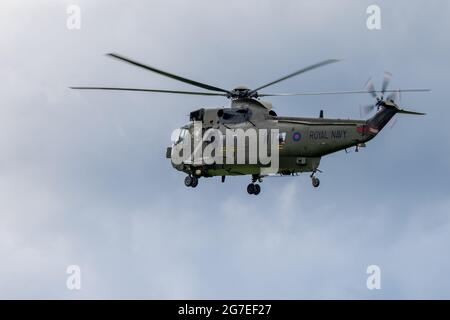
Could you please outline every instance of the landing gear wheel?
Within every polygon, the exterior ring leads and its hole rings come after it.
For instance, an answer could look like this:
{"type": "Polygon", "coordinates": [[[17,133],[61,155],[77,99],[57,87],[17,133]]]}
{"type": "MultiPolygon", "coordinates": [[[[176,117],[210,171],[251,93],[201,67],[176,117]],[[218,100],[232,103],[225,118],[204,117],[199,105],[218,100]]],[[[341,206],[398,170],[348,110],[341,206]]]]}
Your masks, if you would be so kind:
{"type": "Polygon", "coordinates": [[[254,193],[252,194],[257,195],[260,193],[261,189],[260,185],[256,184],[254,186],[254,193]]]}
{"type": "Polygon", "coordinates": [[[247,190],[248,194],[255,194],[255,185],[252,183],[247,186],[247,190]]]}
{"type": "Polygon", "coordinates": [[[190,176],[186,176],[184,182],[184,183],[186,187],[190,187],[192,184],[193,178],[190,176]]]}
{"type": "Polygon", "coordinates": [[[320,180],[318,178],[314,177],[312,179],[312,184],[314,188],[315,188],[319,187],[320,183],[320,180]]]}
{"type": "Polygon", "coordinates": [[[193,176],[192,179],[192,181],[190,186],[193,188],[195,188],[198,184],[198,178],[195,176],[193,176]]]}

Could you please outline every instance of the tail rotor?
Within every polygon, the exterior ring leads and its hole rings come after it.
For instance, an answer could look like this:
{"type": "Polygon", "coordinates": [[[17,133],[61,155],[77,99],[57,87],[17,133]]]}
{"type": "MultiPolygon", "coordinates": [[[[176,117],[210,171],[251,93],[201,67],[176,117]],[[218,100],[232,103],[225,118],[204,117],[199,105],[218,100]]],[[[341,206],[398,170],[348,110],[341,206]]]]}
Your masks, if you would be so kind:
{"type": "Polygon", "coordinates": [[[383,78],[381,89],[380,91],[376,90],[376,89],[371,78],[366,83],[365,87],[367,91],[372,97],[376,99],[375,103],[363,106],[360,107],[360,114],[365,117],[366,117],[376,109],[378,111],[381,107],[394,108],[396,109],[398,113],[420,115],[424,115],[424,113],[415,112],[402,109],[399,108],[398,104],[401,100],[401,92],[420,92],[431,91],[428,89],[413,89],[403,90],[399,89],[395,90],[389,90],[389,85],[393,75],[389,72],[385,71],[383,78]],[[385,96],[386,92],[390,94],[386,98],[385,96]]]}

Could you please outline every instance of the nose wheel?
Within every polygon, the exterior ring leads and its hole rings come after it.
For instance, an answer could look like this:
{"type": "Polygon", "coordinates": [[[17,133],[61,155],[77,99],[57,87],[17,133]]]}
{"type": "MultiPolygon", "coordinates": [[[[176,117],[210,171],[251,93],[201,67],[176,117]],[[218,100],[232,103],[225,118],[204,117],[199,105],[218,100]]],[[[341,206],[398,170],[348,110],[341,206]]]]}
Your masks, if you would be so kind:
{"type": "Polygon", "coordinates": [[[185,177],[184,183],[186,187],[190,187],[195,188],[198,184],[198,178],[195,176],[191,176],[189,175],[185,177]]]}
{"type": "Polygon", "coordinates": [[[320,182],[319,178],[315,177],[313,177],[312,180],[312,184],[314,188],[318,188],[320,184],[320,182]]]}

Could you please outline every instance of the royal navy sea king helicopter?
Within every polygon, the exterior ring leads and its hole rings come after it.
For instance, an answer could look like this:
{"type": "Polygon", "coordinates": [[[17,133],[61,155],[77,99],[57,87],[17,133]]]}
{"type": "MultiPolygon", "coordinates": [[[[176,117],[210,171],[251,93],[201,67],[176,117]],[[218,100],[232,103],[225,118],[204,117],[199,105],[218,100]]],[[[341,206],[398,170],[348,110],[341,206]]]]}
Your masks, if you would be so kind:
{"type": "MultiPolygon", "coordinates": [[[[187,142],[185,137],[194,138],[194,123],[201,124],[203,134],[211,128],[222,131],[240,129],[278,129],[279,158],[277,172],[272,173],[281,176],[296,175],[303,172],[310,173],[312,184],[316,189],[321,182],[316,176],[322,156],[354,147],[356,151],[377,135],[396,114],[426,115],[422,113],[403,109],[397,104],[401,92],[424,92],[430,89],[406,89],[388,90],[391,74],[386,72],[382,84],[381,90],[376,90],[371,79],[366,85],[366,90],[355,91],[280,93],[264,93],[259,91],[300,74],[340,61],[336,59],[325,60],[306,67],[276,80],[252,89],[242,86],[229,90],[192,80],[161,70],[111,52],[108,56],[147,70],[207,90],[205,91],[190,91],[112,87],[70,87],[74,89],[95,90],[113,90],[212,96],[222,96],[231,100],[231,105],[226,108],[201,108],[190,113],[190,122],[176,131],[172,146],[167,149],[166,157],[172,160],[174,150],[179,145],[187,142]],[[360,94],[368,93],[375,99],[374,103],[361,108],[365,115],[376,110],[374,115],[366,120],[326,119],[321,110],[318,118],[294,117],[286,117],[277,115],[270,102],[262,101],[261,97],[349,94],[360,94]]],[[[263,174],[265,165],[257,164],[217,163],[192,162],[192,158],[187,158],[180,163],[171,162],[174,168],[187,174],[184,181],[186,186],[195,188],[198,184],[199,178],[220,176],[223,183],[226,176],[251,175],[251,182],[247,187],[248,194],[258,195],[261,190],[260,184],[268,174],[263,174]]],[[[206,139],[202,142],[204,146],[212,142],[206,139]]]]}

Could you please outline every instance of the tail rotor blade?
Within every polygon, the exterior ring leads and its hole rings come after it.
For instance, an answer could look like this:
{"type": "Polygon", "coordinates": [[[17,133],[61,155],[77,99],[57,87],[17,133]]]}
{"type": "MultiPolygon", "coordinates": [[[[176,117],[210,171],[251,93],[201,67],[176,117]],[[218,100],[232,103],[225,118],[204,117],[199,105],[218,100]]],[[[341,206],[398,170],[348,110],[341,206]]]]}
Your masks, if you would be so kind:
{"type": "Polygon", "coordinates": [[[396,93],[393,93],[389,94],[389,96],[387,96],[386,100],[389,101],[396,102],[396,93]]]}
{"type": "Polygon", "coordinates": [[[371,77],[367,82],[365,86],[365,87],[369,94],[371,94],[373,98],[377,98],[376,90],[372,80],[371,77]]]}
{"type": "Polygon", "coordinates": [[[360,112],[363,118],[364,117],[365,117],[371,113],[376,107],[376,106],[372,104],[370,105],[363,106],[360,108],[360,112]]]}
{"type": "Polygon", "coordinates": [[[400,99],[400,91],[398,90],[394,92],[393,92],[387,97],[387,101],[391,101],[395,103],[399,103],[400,99]]]}
{"type": "Polygon", "coordinates": [[[388,123],[389,129],[391,129],[392,130],[396,124],[398,120],[398,118],[392,118],[388,123]]]}
{"type": "Polygon", "coordinates": [[[382,96],[385,93],[389,85],[390,81],[392,77],[392,74],[389,72],[385,72],[384,75],[382,86],[381,92],[382,90],[382,96]]]}

